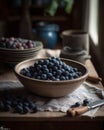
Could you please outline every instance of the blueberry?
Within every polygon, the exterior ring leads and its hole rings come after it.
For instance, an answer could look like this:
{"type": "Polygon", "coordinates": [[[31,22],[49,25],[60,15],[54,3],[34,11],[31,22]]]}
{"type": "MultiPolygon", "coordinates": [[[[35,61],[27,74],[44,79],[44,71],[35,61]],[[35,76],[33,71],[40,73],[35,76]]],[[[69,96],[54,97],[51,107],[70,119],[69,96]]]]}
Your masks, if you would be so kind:
{"type": "Polygon", "coordinates": [[[6,42],[2,42],[2,45],[1,43],[0,47],[6,48],[6,42]]]}
{"type": "Polygon", "coordinates": [[[37,75],[42,75],[43,71],[42,73],[42,70],[39,70],[37,75]]]}
{"type": "Polygon", "coordinates": [[[32,108],[32,112],[35,113],[38,111],[38,107],[36,106],[35,106],[32,108]]]}
{"type": "Polygon", "coordinates": [[[69,77],[67,76],[64,78],[67,80],[69,80],[69,77]]]}
{"type": "Polygon", "coordinates": [[[54,66],[54,65],[51,61],[49,64],[49,68],[53,68],[54,66]]]}
{"type": "Polygon", "coordinates": [[[40,81],[41,77],[41,76],[38,75],[36,78],[37,79],[39,79],[40,81]]]}
{"type": "Polygon", "coordinates": [[[89,98],[88,100],[87,98],[83,100],[83,105],[86,106],[89,102],[89,98]]]}
{"type": "Polygon", "coordinates": [[[74,74],[72,73],[74,73],[73,67],[70,71],[70,73],[74,74]]]}
{"type": "Polygon", "coordinates": [[[25,102],[27,101],[23,102],[24,107],[25,106],[29,106],[29,102],[25,102]]]}
{"type": "Polygon", "coordinates": [[[27,71],[26,67],[25,69],[24,67],[20,72],[21,74],[26,75],[27,71]]]}
{"type": "Polygon", "coordinates": [[[28,103],[29,103],[29,107],[31,110],[34,106],[35,108],[35,103],[29,100],[28,103]]]}
{"type": "Polygon", "coordinates": [[[31,66],[30,65],[29,70],[31,73],[34,73],[34,68],[35,67],[31,66]]]}
{"type": "Polygon", "coordinates": [[[4,110],[6,111],[10,111],[11,110],[11,106],[9,104],[5,104],[4,110]]]}
{"type": "Polygon", "coordinates": [[[68,75],[69,80],[72,79],[73,79],[73,77],[71,73],[68,75]]]}
{"type": "Polygon", "coordinates": [[[12,107],[16,107],[18,103],[17,101],[13,100],[12,105],[12,107]]]}
{"type": "Polygon", "coordinates": [[[71,106],[71,108],[78,107],[81,105],[79,104],[81,103],[77,102],[71,106]]]}
{"type": "Polygon", "coordinates": [[[64,71],[63,74],[63,75],[68,76],[69,74],[69,72],[68,71],[64,71]]]}
{"type": "Polygon", "coordinates": [[[42,67],[44,69],[42,70],[47,69],[47,65],[44,64],[42,67]]]}
{"type": "Polygon", "coordinates": [[[63,67],[61,70],[64,74],[65,70],[63,67]]]}
{"type": "Polygon", "coordinates": [[[52,68],[49,68],[49,73],[52,73],[53,72],[52,68]]]}
{"type": "Polygon", "coordinates": [[[19,105],[18,105],[15,107],[15,111],[18,113],[23,113],[23,107],[19,105]]]}
{"type": "Polygon", "coordinates": [[[55,58],[54,63],[56,67],[59,66],[60,62],[59,64],[59,60],[58,62],[55,58]]]}
{"type": "Polygon", "coordinates": [[[49,79],[55,81],[57,79],[53,76],[49,79]]]}
{"type": "Polygon", "coordinates": [[[28,106],[24,106],[23,108],[23,112],[24,114],[29,112],[29,110],[30,110],[28,106]]]}
{"type": "Polygon", "coordinates": [[[46,74],[42,74],[42,77],[40,77],[44,80],[48,79],[47,78],[47,75],[46,74]]]}
{"type": "Polygon", "coordinates": [[[59,79],[60,77],[61,76],[57,74],[55,77],[57,78],[55,79],[59,79]]]}
{"type": "Polygon", "coordinates": [[[42,67],[42,65],[37,65],[37,70],[40,70],[42,67]]]}
{"type": "Polygon", "coordinates": [[[58,61],[60,61],[60,58],[56,57],[55,59],[58,61]]]}
{"type": "Polygon", "coordinates": [[[44,59],[44,64],[47,65],[49,64],[49,60],[47,58],[45,61],[44,59]]]}
{"type": "Polygon", "coordinates": [[[10,100],[5,100],[5,104],[12,105],[12,101],[10,100]]]}
{"type": "Polygon", "coordinates": [[[27,77],[32,77],[31,73],[29,72],[27,73],[26,74],[27,77]]]}
{"type": "Polygon", "coordinates": [[[47,75],[49,79],[54,75],[52,73],[48,73],[47,75]]]}
{"type": "Polygon", "coordinates": [[[61,70],[57,70],[57,74],[60,75],[62,74],[62,71],[61,70]]]}
{"type": "Polygon", "coordinates": [[[74,79],[79,77],[77,73],[76,75],[75,71],[72,75],[74,79]]]}
{"type": "Polygon", "coordinates": [[[65,76],[61,76],[60,79],[61,80],[65,80],[65,76]]]}
{"type": "Polygon", "coordinates": [[[4,104],[2,100],[0,100],[0,111],[3,111],[4,109],[4,104]]]}
{"type": "Polygon", "coordinates": [[[53,71],[53,74],[52,72],[53,76],[57,75],[57,72],[55,71],[53,71]]]}
{"type": "Polygon", "coordinates": [[[36,77],[37,77],[38,73],[36,71],[33,76],[36,77]]]}
{"type": "Polygon", "coordinates": [[[56,65],[53,69],[55,70],[53,71],[57,71],[58,69],[58,67],[56,65]]]}
{"type": "Polygon", "coordinates": [[[76,72],[79,70],[77,68],[73,68],[73,71],[76,72]]]}
{"type": "Polygon", "coordinates": [[[62,66],[63,62],[59,59],[58,61],[60,66],[62,66]]]}
{"type": "Polygon", "coordinates": [[[19,103],[17,105],[21,106],[22,108],[24,104],[22,102],[18,102],[19,103]]]}
{"type": "Polygon", "coordinates": [[[76,107],[79,107],[80,105],[79,101],[78,103],[77,101],[75,104],[76,107]]]}
{"type": "MultiPolygon", "coordinates": [[[[44,61],[42,60],[40,60],[36,63],[39,65],[43,65],[44,61]]],[[[36,64],[35,62],[34,66],[36,64]]]]}
{"type": "Polygon", "coordinates": [[[47,73],[45,74],[49,73],[49,71],[46,67],[43,71],[43,73],[47,73]]]}

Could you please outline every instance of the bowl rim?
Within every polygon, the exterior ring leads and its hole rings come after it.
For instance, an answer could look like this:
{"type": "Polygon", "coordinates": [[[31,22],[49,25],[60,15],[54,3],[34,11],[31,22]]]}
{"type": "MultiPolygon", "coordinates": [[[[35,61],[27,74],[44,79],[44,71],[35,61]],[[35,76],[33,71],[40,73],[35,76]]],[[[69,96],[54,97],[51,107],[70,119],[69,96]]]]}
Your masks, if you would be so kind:
{"type": "Polygon", "coordinates": [[[26,60],[23,61],[16,64],[14,68],[14,71],[16,75],[26,79],[29,80],[37,82],[45,83],[49,83],[49,82],[54,84],[55,83],[67,83],[72,82],[70,83],[77,81],[79,81],[80,80],[88,77],[88,74],[89,72],[86,66],[83,64],[77,61],[72,60],[70,59],[62,58],[58,57],[62,60],[69,61],[74,63],[77,64],[78,64],[85,69],[85,73],[81,76],[77,78],[70,80],[55,81],[51,80],[41,80],[33,78],[28,77],[23,75],[18,72],[17,73],[17,69],[21,64],[31,61],[37,61],[41,59],[46,59],[49,57],[45,57],[43,58],[33,58],[26,60]]]}

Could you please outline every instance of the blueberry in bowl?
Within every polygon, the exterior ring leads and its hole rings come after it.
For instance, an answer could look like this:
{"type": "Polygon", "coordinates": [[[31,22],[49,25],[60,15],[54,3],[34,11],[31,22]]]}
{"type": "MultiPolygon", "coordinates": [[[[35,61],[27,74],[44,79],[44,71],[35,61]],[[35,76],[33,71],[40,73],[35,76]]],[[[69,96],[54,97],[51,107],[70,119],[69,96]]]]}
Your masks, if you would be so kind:
{"type": "Polygon", "coordinates": [[[37,43],[31,40],[27,39],[19,38],[11,37],[7,38],[3,37],[1,38],[0,39],[0,49],[8,49],[6,50],[12,49],[12,51],[15,50],[23,50],[32,49],[37,47],[37,43]]]}
{"type": "Polygon", "coordinates": [[[65,96],[70,93],[72,92],[82,84],[86,79],[88,75],[88,71],[86,67],[82,64],[78,62],[71,60],[62,58],[50,57],[45,57],[47,58],[32,59],[26,60],[16,65],[14,70],[17,77],[24,86],[25,87],[30,91],[37,95],[43,96],[46,97],[60,97],[65,96]]]}
{"type": "Polygon", "coordinates": [[[40,41],[33,41],[28,39],[18,38],[11,37],[7,38],[2,38],[4,37],[0,38],[0,61],[4,63],[8,63],[9,64],[14,65],[24,60],[31,59],[29,58],[34,58],[43,47],[43,43],[40,41]]]}

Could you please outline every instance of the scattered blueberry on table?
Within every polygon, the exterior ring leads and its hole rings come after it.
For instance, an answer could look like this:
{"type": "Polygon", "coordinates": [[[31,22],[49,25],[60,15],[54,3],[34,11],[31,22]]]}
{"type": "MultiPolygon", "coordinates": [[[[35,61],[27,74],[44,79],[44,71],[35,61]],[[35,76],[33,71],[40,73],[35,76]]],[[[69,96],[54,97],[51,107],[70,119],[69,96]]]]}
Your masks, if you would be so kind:
{"type": "Polygon", "coordinates": [[[81,76],[83,74],[78,70],[79,69],[68,65],[61,60],[60,58],[54,57],[50,57],[46,59],[41,59],[35,63],[34,63],[33,67],[32,65],[27,68],[23,68],[20,72],[22,75],[32,78],[42,80],[46,80],[59,81],[68,80],[75,79],[81,76]]]}
{"type": "Polygon", "coordinates": [[[3,111],[4,109],[4,104],[2,100],[0,100],[0,111],[3,111]]]}
{"type": "Polygon", "coordinates": [[[83,100],[83,106],[87,106],[85,105],[89,104],[90,100],[89,102],[89,98],[88,100],[87,98],[83,100]]]}
{"type": "Polygon", "coordinates": [[[23,95],[18,95],[20,94],[15,95],[11,94],[8,92],[5,93],[5,90],[3,94],[2,92],[2,96],[0,96],[1,97],[3,98],[0,98],[0,112],[10,112],[22,114],[25,114],[30,112],[31,113],[36,113],[38,110],[38,108],[36,104],[35,105],[35,101],[34,103],[31,99],[29,99],[23,95]]]}
{"type": "Polygon", "coordinates": [[[81,105],[80,102],[76,102],[75,104],[71,105],[71,108],[78,107],[81,105]]]}
{"type": "Polygon", "coordinates": [[[78,102],[75,102],[72,106],[71,104],[71,108],[78,107],[82,105],[83,106],[87,106],[90,102],[91,101],[87,98],[86,98],[84,99],[83,99],[82,103],[78,102]]]}

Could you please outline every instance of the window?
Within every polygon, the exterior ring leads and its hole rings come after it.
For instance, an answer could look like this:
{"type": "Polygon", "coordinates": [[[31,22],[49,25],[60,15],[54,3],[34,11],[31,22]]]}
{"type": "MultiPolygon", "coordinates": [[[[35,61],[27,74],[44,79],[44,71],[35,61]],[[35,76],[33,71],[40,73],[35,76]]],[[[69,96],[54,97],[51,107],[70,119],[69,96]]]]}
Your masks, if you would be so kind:
{"type": "Polygon", "coordinates": [[[89,9],[90,7],[89,16],[89,33],[92,39],[94,44],[97,45],[98,45],[98,0],[90,0],[90,4],[88,5],[90,5],[89,9]]]}

